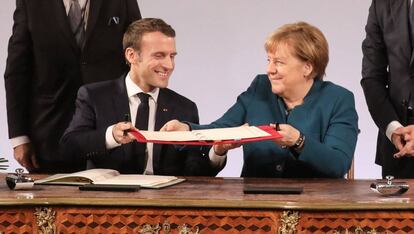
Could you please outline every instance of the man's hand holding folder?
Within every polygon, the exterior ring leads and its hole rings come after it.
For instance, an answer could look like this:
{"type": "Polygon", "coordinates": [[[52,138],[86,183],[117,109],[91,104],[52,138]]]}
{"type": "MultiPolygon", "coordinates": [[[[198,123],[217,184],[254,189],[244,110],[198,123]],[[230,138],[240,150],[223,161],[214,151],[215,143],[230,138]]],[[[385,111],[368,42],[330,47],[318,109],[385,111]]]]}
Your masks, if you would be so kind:
{"type": "Polygon", "coordinates": [[[131,120],[129,114],[125,114],[123,123],[122,121],[112,126],[112,135],[115,141],[119,144],[126,144],[131,142],[136,138],[131,134],[127,134],[132,130],[130,129],[135,129],[131,122],[131,120]]]}

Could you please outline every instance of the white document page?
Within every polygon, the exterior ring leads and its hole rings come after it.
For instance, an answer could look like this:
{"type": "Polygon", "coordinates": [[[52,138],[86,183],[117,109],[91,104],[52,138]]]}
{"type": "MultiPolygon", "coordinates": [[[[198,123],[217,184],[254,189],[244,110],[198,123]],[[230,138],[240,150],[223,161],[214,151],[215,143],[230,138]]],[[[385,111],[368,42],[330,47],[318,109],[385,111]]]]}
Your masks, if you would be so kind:
{"type": "Polygon", "coordinates": [[[158,131],[138,131],[148,140],[171,141],[215,141],[226,140],[243,139],[270,136],[270,134],[254,126],[241,126],[237,127],[208,129],[188,131],[160,132],[158,131]]]}

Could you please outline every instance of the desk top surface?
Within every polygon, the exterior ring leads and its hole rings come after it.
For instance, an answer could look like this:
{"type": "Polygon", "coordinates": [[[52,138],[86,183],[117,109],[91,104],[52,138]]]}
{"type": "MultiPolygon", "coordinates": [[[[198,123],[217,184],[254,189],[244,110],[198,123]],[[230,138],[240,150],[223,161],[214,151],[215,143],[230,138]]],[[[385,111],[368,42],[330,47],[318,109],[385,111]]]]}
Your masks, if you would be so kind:
{"type": "Polygon", "coordinates": [[[185,182],[161,189],[142,189],[136,192],[79,191],[77,186],[53,186],[49,185],[37,186],[30,190],[9,190],[5,182],[5,175],[0,175],[0,206],[31,205],[55,205],[106,206],[128,206],[185,208],[218,208],[259,209],[328,210],[414,210],[414,180],[402,180],[409,184],[411,188],[404,195],[388,197],[380,195],[370,189],[370,185],[374,180],[315,179],[274,179],[252,178],[231,178],[187,177],[185,182]],[[303,187],[303,193],[296,195],[272,194],[244,194],[243,189],[245,185],[271,187],[303,187]]]}

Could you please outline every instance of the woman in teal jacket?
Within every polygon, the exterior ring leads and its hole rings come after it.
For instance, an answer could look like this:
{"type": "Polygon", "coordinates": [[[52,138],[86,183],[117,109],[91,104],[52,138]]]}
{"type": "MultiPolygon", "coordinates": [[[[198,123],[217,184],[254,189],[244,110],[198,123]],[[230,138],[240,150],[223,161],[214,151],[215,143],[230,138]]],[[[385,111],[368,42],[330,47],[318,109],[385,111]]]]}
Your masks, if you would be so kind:
{"type": "MultiPolygon", "coordinates": [[[[208,125],[197,125],[190,123],[181,123],[177,121],[171,121],[164,126],[163,130],[176,130],[201,129],[239,126],[247,123],[252,126],[269,125],[275,126],[283,137],[272,141],[265,141],[243,144],[244,162],[241,177],[286,177],[290,178],[313,177],[328,177],[339,178],[344,176],[350,167],[355,149],[358,132],[358,117],[355,109],[353,93],[337,85],[322,80],[329,59],[327,42],[321,31],[315,27],[303,22],[285,25],[272,33],[265,43],[265,47],[268,57],[267,75],[258,75],[247,90],[238,97],[236,103],[219,119],[208,125]]],[[[228,150],[239,145],[215,145],[213,149],[217,155],[225,155],[228,150]]]]}

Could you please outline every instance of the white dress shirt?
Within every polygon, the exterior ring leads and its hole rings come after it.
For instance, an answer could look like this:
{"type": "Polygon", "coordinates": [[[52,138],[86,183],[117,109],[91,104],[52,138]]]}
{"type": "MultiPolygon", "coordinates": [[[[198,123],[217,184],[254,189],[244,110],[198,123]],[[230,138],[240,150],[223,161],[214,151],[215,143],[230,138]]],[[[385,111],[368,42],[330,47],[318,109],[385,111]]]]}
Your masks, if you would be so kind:
{"type": "MultiPolygon", "coordinates": [[[[138,107],[141,101],[136,94],[143,92],[141,88],[134,83],[131,79],[128,73],[125,80],[127,93],[129,101],[129,106],[131,119],[131,123],[136,123],[136,118],[138,107]]],[[[148,101],[149,103],[149,112],[148,131],[154,131],[155,122],[156,114],[157,101],[159,93],[159,88],[155,88],[155,89],[147,93],[150,97],[148,101]]],[[[147,151],[146,149],[147,156],[147,166],[146,164],[145,174],[153,174],[153,143],[147,143],[147,151]]],[[[106,145],[107,149],[111,149],[120,146],[120,144],[116,142],[112,134],[112,130],[114,125],[107,128],[106,135],[106,145]]]]}
{"type": "MultiPolygon", "coordinates": [[[[79,3],[82,10],[84,9],[85,13],[84,14],[84,18],[83,16],[85,28],[86,30],[88,15],[89,17],[89,12],[90,0],[78,0],[79,3]],[[85,5],[86,3],[86,7],[85,5]]],[[[63,0],[64,6],[65,6],[66,14],[68,15],[70,9],[70,5],[72,0],[63,0]]]]}

